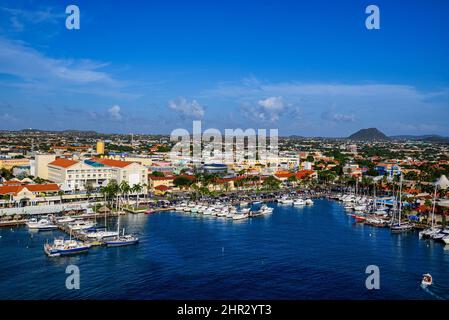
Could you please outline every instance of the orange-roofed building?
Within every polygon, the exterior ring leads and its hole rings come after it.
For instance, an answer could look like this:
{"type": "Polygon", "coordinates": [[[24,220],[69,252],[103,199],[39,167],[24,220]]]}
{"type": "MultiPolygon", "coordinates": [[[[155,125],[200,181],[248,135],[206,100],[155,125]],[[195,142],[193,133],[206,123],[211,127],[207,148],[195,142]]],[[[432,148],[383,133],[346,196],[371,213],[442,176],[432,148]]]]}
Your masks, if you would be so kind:
{"type": "Polygon", "coordinates": [[[13,200],[18,201],[25,199],[33,200],[37,197],[42,196],[56,195],[61,190],[57,184],[29,184],[27,185],[6,185],[0,186],[0,196],[10,196],[13,200]]]}
{"type": "MultiPolygon", "coordinates": [[[[114,180],[119,184],[125,181],[131,186],[138,184],[142,186],[148,183],[148,171],[146,167],[138,163],[118,160],[97,158],[80,161],[62,158],[58,158],[48,164],[48,172],[49,180],[58,183],[64,191],[69,190],[85,190],[89,187],[96,188],[107,185],[110,181],[114,180]]],[[[147,190],[144,187],[144,192],[147,190]]]]}

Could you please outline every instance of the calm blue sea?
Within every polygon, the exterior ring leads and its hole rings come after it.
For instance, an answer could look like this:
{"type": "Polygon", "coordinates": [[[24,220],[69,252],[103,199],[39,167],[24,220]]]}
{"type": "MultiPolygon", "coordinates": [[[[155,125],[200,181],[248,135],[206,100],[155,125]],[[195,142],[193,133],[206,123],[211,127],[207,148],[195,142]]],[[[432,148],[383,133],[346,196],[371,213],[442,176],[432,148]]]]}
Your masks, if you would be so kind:
{"type": "MultiPolygon", "coordinates": [[[[95,247],[86,254],[71,257],[49,258],[44,254],[42,247],[46,240],[61,235],[60,231],[29,233],[25,227],[0,230],[0,299],[430,299],[449,298],[449,250],[442,244],[418,239],[417,233],[391,234],[389,230],[354,224],[339,203],[326,200],[316,200],[313,206],[300,208],[271,204],[276,209],[271,216],[235,222],[220,218],[172,213],[162,213],[151,215],[132,215],[121,217],[121,223],[128,232],[139,233],[141,241],[135,246],[116,248],[95,247]],[[380,290],[365,289],[365,270],[368,265],[377,265],[380,269],[380,290]],[[80,290],[69,290],[65,288],[66,266],[76,264],[80,270],[80,290]],[[433,275],[435,284],[429,291],[420,287],[421,274],[428,272],[433,275]]],[[[110,220],[111,227],[116,220],[110,220]]]]}

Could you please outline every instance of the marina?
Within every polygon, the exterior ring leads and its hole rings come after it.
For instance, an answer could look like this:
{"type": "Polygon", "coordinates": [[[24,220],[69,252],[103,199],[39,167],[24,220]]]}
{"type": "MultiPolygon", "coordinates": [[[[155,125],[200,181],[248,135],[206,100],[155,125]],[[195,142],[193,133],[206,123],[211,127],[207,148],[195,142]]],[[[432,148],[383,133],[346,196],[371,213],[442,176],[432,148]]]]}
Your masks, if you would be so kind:
{"type": "MultiPolygon", "coordinates": [[[[60,299],[86,298],[107,299],[188,299],[192,294],[201,299],[225,299],[237,296],[247,299],[436,299],[420,287],[422,275],[427,272],[433,276],[433,285],[426,287],[439,297],[448,299],[442,292],[449,288],[449,283],[446,276],[449,265],[449,251],[444,244],[424,237],[420,239],[417,231],[396,234],[384,229],[357,222],[348,214],[343,201],[324,199],[313,199],[314,205],[296,206],[273,202],[266,203],[274,212],[251,219],[248,213],[257,211],[264,204],[248,205],[249,212],[233,213],[232,218],[208,214],[176,210],[150,214],[131,214],[120,216],[120,224],[131,234],[139,236],[137,245],[116,248],[103,242],[106,247],[90,246],[87,254],[48,256],[43,253],[42,246],[62,237],[70,241],[67,229],[31,232],[25,226],[0,230],[0,256],[6,263],[0,267],[1,274],[0,293],[10,292],[3,299],[55,298],[60,299]],[[63,283],[65,267],[74,263],[81,268],[83,290],[72,292],[66,290],[63,283]],[[377,264],[381,270],[381,290],[368,291],[364,286],[366,265],[377,264]],[[3,259],[14,250],[18,260],[3,259]],[[23,278],[33,285],[33,290],[25,290],[23,278]],[[116,286],[125,286],[126,290],[116,290],[116,286]],[[26,271],[35,270],[32,278],[26,271]],[[114,282],[107,281],[108,277],[114,277],[114,282]],[[48,277],[42,274],[61,275],[48,277]]],[[[117,229],[117,216],[107,218],[107,225],[117,229]]]]}

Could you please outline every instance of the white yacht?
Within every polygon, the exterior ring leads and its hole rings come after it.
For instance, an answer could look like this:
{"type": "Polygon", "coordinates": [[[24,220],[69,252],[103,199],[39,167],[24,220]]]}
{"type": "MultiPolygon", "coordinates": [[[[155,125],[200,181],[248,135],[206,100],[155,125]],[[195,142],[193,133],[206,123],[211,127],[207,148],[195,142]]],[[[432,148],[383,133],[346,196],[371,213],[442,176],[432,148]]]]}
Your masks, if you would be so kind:
{"type": "Polygon", "coordinates": [[[313,205],[314,204],[313,200],[309,199],[306,199],[305,202],[306,205],[313,205]]]}
{"type": "Polygon", "coordinates": [[[262,205],[260,209],[263,214],[270,214],[272,213],[274,209],[270,207],[269,207],[266,205],[262,205]]]}
{"type": "Polygon", "coordinates": [[[57,221],[59,223],[65,224],[66,223],[70,223],[75,221],[75,219],[71,217],[60,217],[62,218],[58,218],[57,221]]]}
{"type": "Polygon", "coordinates": [[[292,205],[294,201],[292,199],[288,199],[287,198],[279,200],[280,203],[286,205],[292,205]]]}
{"type": "Polygon", "coordinates": [[[94,227],[95,225],[95,223],[93,222],[81,220],[77,220],[75,221],[69,225],[70,230],[74,231],[83,230],[89,229],[94,227]]]}
{"type": "Polygon", "coordinates": [[[91,232],[86,234],[87,238],[91,239],[92,240],[99,240],[99,241],[114,237],[116,237],[119,235],[117,231],[108,231],[105,230],[101,231],[91,232]]]}
{"type": "Polygon", "coordinates": [[[306,204],[306,202],[302,199],[298,198],[300,199],[295,200],[293,203],[294,206],[302,206],[306,204]]]}
{"type": "Polygon", "coordinates": [[[52,223],[47,219],[42,219],[38,220],[34,218],[32,218],[26,223],[29,229],[32,230],[44,231],[49,230],[57,229],[59,227],[58,226],[52,223]]]}
{"type": "Polygon", "coordinates": [[[215,209],[212,207],[208,207],[207,209],[203,211],[203,215],[215,215],[215,211],[214,213],[215,209]]]}
{"type": "Polygon", "coordinates": [[[234,214],[232,218],[234,219],[232,220],[240,220],[247,219],[249,215],[248,213],[243,213],[237,212],[239,213],[234,214]]]}
{"type": "Polygon", "coordinates": [[[447,235],[443,237],[442,240],[445,244],[449,245],[449,235],[447,235]]]}

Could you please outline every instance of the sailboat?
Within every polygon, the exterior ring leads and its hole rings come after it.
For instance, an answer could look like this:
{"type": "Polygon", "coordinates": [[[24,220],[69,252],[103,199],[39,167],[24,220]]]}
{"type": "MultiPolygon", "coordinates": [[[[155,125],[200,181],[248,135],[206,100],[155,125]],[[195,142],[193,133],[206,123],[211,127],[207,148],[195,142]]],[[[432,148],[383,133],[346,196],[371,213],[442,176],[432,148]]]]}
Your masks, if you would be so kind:
{"type": "MultiPolygon", "coordinates": [[[[399,200],[399,207],[397,211],[398,211],[398,223],[396,224],[392,224],[390,228],[392,232],[397,233],[410,231],[413,227],[411,224],[407,223],[402,223],[401,225],[402,202],[402,174],[400,174],[400,181],[399,200]]],[[[396,202],[397,204],[397,199],[396,202]]]]}
{"type": "Polygon", "coordinates": [[[117,227],[117,233],[118,235],[110,240],[106,240],[105,243],[108,247],[114,247],[131,245],[136,244],[138,243],[139,239],[138,237],[131,235],[125,235],[125,230],[124,228],[121,236],[120,233],[120,216],[118,216],[117,227]]]}

